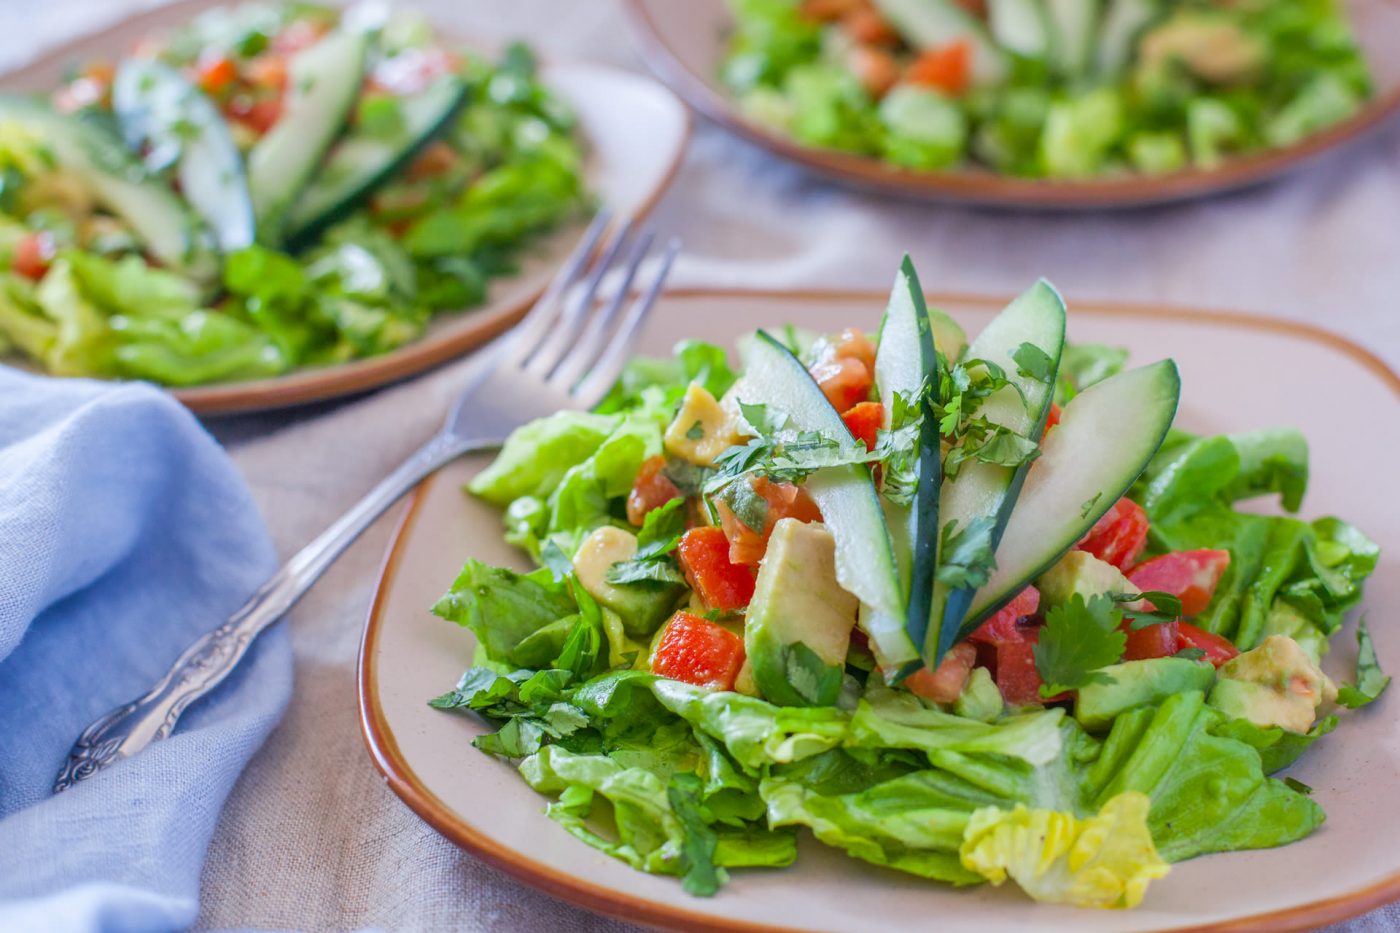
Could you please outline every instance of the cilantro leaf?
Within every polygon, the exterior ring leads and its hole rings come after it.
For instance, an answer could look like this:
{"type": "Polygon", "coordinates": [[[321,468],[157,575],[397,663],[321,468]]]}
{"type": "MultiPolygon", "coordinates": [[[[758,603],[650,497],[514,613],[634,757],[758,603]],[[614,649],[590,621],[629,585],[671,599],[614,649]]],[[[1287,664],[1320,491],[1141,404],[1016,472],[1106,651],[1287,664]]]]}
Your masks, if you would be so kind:
{"type": "Polygon", "coordinates": [[[804,642],[799,641],[787,646],[784,655],[785,676],[790,686],[812,706],[821,705],[839,691],[842,669],[840,665],[828,665],[804,642]]]}
{"type": "Polygon", "coordinates": [[[685,433],[686,438],[692,440],[699,440],[704,437],[705,432],[701,421],[696,420],[685,433]]]}
{"type": "Polygon", "coordinates": [[[1338,702],[1347,708],[1354,709],[1367,705],[1377,699],[1384,691],[1390,682],[1392,677],[1384,674],[1380,666],[1364,617],[1358,623],[1357,638],[1359,647],[1354,684],[1342,684],[1338,691],[1338,702]]]}
{"type": "Polygon", "coordinates": [[[1290,776],[1283,777],[1283,783],[1292,790],[1303,795],[1310,795],[1314,792],[1312,787],[1290,776]]]}
{"type": "Polygon", "coordinates": [[[1036,667],[1042,678],[1041,697],[1047,697],[1093,684],[1113,683],[1111,676],[1101,670],[1119,661],[1126,645],[1126,636],[1118,627],[1121,616],[1110,597],[1094,596],[1087,602],[1076,592],[1068,601],[1049,610],[1037,644],[1033,648],[1036,667]]]}
{"type": "Polygon", "coordinates": [[[676,498],[648,512],[637,536],[638,548],[633,558],[615,563],[608,569],[605,579],[613,585],[646,583],[661,584],[685,583],[684,575],[670,554],[677,546],[685,530],[686,518],[684,510],[685,500],[676,498]]]}
{"type": "Polygon", "coordinates": [[[1197,661],[1204,659],[1206,655],[1204,650],[1196,647],[1189,647],[1181,649],[1171,657],[1197,661]]]}
{"type": "Polygon", "coordinates": [[[608,570],[605,577],[607,583],[615,585],[642,584],[656,584],[669,585],[687,582],[684,575],[674,560],[663,558],[643,560],[635,559],[614,563],[608,570]]]}
{"type": "Polygon", "coordinates": [[[683,891],[694,896],[712,896],[726,879],[725,871],[714,863],[718,837],[707,820],[703,803],[704,783],[698,775],[688,772],[678,772],[672,776],[667,788],[667,799],[673,812],[683,831],[680,865],[683,891]]]}
{"type": "Polygon", "coordinates": [[[1044,350],[1028,342],[1024,342],[1010,355],[1018,367],[1018,373],[1028,378],[1044,383],[1048,383],[1053,379],[1054,362],[1044,350]]]}
{"type": "Polygon", "coordinates": [[[1174,621],[1182,617],[1183,610],[1181,600],[1173,594],[1159,591],[1145,591],[1140,593],[1113,593],[1108,595],[1119,607],[1125,619],[1129,620],[1131,630],[1137,631],[1149,625],[1174,621]],[[1135,604],[1142,602],[1147,604],[1146,608],[1135,608],[1135,604]]]}
{"type": "Polygon", "coordinates": [[[974,589],[986,583],[996,566],[994,549],[991,538],[995,523],[992,516],[980,516],[959,529],[957,520],[953,520],[943,527],[939,550],[939,565],[935,573],[937,580],[954,589],[974,589]]]}
{"type": "Polygon", "coordinates": [[[1103,496],[1103,492],[1099,491],[1092,497],[1081,504],[1081,508],[1080,515],[1081,519],[1086,519],[1103,496]]]}

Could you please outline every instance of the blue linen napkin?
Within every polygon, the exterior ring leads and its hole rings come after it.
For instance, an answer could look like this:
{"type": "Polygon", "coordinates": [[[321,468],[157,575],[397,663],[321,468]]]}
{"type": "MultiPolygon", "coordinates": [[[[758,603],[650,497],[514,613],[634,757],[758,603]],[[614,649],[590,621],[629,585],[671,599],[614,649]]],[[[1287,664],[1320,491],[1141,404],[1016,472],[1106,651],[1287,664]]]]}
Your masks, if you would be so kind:
{"type": "Polygon", "coordinates": [[[224,685],[187,711],[172,737],[56,796],[50,788],[75,736],[97,716],[147,690],[190,642],[228,617],[275,568],[275,552],[247,489],[226,455],[188,412],[155,388],[34,377],[0,367],[0,931],[160,931],[184,929],[196,920],[201,863],[223,802],[240,772],[277,722],[291,695],[291,652],[283,625],[266,634],[224,685]]]}

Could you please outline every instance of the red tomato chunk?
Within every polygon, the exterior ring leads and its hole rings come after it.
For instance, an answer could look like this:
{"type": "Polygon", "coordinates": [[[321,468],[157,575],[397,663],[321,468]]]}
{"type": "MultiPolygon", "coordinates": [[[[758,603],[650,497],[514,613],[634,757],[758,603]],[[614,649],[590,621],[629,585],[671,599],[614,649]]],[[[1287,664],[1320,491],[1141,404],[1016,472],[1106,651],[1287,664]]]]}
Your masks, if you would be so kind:
{"type": "Polygon", "coordinates": [[[667,624],[652,658],[652,671],[659,675],[699,686],[731,691],[745,658],[743,639],[721,626],[695,615],[682,611],[676,613],[667,624]]]}
{"type": "Polygon", "coordinates": [[[1181,600],[1183,616],[1195,616],[1207,608],[1218,584],[1230,562],[1230,553],[1224,550],[1202,549],[1198,550],[1169,553],[1147,561],[1127,572],[1128,578],[1140,592],[1156,591],[1171,594],[1181,600]]]}
{"type": "Polygon", "coordinates": [[[855,438],[863,442],[868,450],[873,450],[876,444],[878,432],[884,422],[883,403],[867,401],[857,404],[843,413],[842,418],[848,429],[855,438]]]}
{"type": "Polygon", "coordinates": [[[1126,636],[1126,642],[1123,660],[1140,660],[1170,657],[1179,650],[1179,633],[1177,621],[1172,621],[1147,625],[1135,631],[1126,622],[1123,626],[1126,636]]]}
{"type": "Polygon", "coordinates": [[[1018,641],[1035,640],[1035,630],[1033,626],[1022,625],[1021,621],[1025,618],[1033,615],[1039,610],[1040,594],[1034,586],[1027,586],[1019,595],[980,626],[969,636],[971,640],[993,645],[1006,641],[1018,641]]]}
{"type": "Polygon", "coordinates": [[[1141,554],[1146,544],[1149,527],[1147,516],[1140,506],[1124,497],[1105,513],[1076,547],[1126,572],[1136,561],[1141,554]]]}
{"type": "Polygon", "coordinates": [[[679,489],[664,473],[665,459],[659,456],[644,461],[627,499],[627,516],[630,523],[640,527],[649,512],[664,505],[670,501],[681,496],[679,489]]]}
{"type": "Polygon", "coordinates": [[[1222,636],[1201,629],[1189,623],[1183,621],[1178,623],[1179,640],[1178,649],[1194,648],[1202,650],[1205,654],[1204,660],[1208,660],[1218,668],[1239,654],[1239,650],[1227,639],[1222,636]]]}
{"type": "Polygon", "coordinates": [[[730,545],[722,529],[715,527],[698,527],[685,532],[678,546],[680,560],[689,581],[709,609],[727,612],[745,608],[752,599],[755,587],[755,578],[750,566],[731,563],[729,556],[730,545]]]}
{"type": "Polygon", "coordinates": [[[936,670],[931,671],[924,666],[902,682],[915,695],[940,703],[953,703],[960,696],[977,656],[977,649],[969,642],[962,642],[953,646],[941,661],[936,670]]]}
{"type": "Polygon", "coordinates": [[[737,564],[756,565],[763,559],[772,529],[781,518],[790,517],[802,522],[822,521],[820,511],[805,491],[792,484],[772,482],[765,477],[751,479],[752,490],[767,501],[766,521],[762,531],[757,531],[746,525],[722,501],[717,505],[722,527],[730,543],[729,561],[737,564]]]}

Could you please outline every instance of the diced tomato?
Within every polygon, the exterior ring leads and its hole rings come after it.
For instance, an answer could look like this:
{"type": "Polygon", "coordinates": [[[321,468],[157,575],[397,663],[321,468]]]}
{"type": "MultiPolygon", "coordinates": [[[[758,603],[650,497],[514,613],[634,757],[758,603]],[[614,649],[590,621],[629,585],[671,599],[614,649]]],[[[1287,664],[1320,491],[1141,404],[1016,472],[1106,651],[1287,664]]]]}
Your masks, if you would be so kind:
{"type": "Polygon", "coordinates": [[[651,668],[655,674],[695,685],[731,691],[745,658],[743,639],[722,626],[682,610],[676,613],[667,623],[652,657],[651,668]]]}
{"type": "Polygon", "coordinates": [[[1035,614],[1039,608],[1040,594],[1034,586],[1027,586],[1009,603],[980,626],[969,636],[971,640],[988,644],[997,644],[1002,642],[1035,640],[1036,634],[1035,627],[1021,624],[1022,620],[1035,614]]]}
{"type": "Polygon", "coordinates": [[[228,103],[227,110],[229,116],[252,129],[260,135],[265,133],[278,122],[282,114],[282,102],[280,98],[270,98],[254,101],[242,96],[236,96],[228,103]]]}
{"type": "Polygon", "coordinates": [[[1177,653],[1179,639],[1178,622],[1174,621],[1150,624],[1135,631],[1125,622],[1123,626],[1126,638],[1123,660],[1140,660],[1169,657],[1177,653]]]}
{"type": "Polygon", "coordinates": [[[783,518],[790,517],[802,522],[821,522],[821,513],[805,490],[790,484],[770,482],[765,476],[749,480],[754,491],[767,502],[766,522],[762,531],[756,531],[743,523],[722,500],[717,506],[723,530],[730,543],[730,559],[732,563],[754,565],[760,562],[766,550],[768,540],[776,523],[783,518]]]}
{"type": "Polygon", "coordinates": [[[285,88],[288,76],[287,63],[284,56],[269,52],[259,55],[247,64],[247,76],[249,81],[256,86],[281,92],[285,88]]]}
{"type": "Polygon", "coordinates": [[[864,443],[868,450],[873,450],[877,441],[877,432],[883,426],[884,414],[882,403],[868,401],[859,403],[843,413],[842,419],[853,436],[864,443]]]}
{"type": "Polygon", "coordinates": [[[899,68],[890,52],[877,46],[855,45],[845,55],[846,65],[872,97],[880,98],[899,81],[899,68]]]}
{"type": "MultiPolygon", "coordinates": [[[[1001,642],[996,647],[996,667],[995,680],[1008,706],[1017,706],[1045,703],[1051,701],[1040,696],[1040,691],[1043,681],[1036,667],[1034,656],[1035,640],[1014,642],[1001,642]]],[[[1064,694],[1050,699],[1064,699],[1064,694]]]]}
{"type": "Polygon", "coordinates": [[[644,462],[629,494],[626,505],[628,521],[633,525],[641,526],[649,512],[664,505],[670,501],[681,496],[679,489],[664,473],[665,459],[658,455],[644,462]]]}
{"type": "Polygon", "coordinates": [[[1196,648],[1205,652],[1205,658],[1218,668],[1239,654],[1239,650],[1227,639],[1222,636],[1204,630],[1182,620],[1178,625],[1179,639],[1177,649],[1196,648]]]}
{"type": "Polygon", "coordinates": [[[892,46],[899,43],[899,35],[877,11],[867,6],[847,12],[841,19],[841,26],[852,39],[859,43],[869,45],[892,46]]]}
{"type": "Polygon", "coordinates": [[[1062,411],[1059,405],[1052,401],[1049,410],[1044,431],[1047,433],[1059,423],[1062,411]]]}
{"type": "Polygon", "coordinates": [[[862,8],[866,5],[867,0],[803,0],[800,7],[800,14],[805,18],[817,21],[824,21],[837,20],[850,13],[862,8]]]}
{"type": "Polygon", "coordinates": [[[905,76],[909,82],[935,88],[952,95],[959,95],[966,89],[969,80],[972,50],[971,44],[964,38],[946,45],[925,51],[909,66],[905,76]]]}
{"type": "Polygon", "coordinates": [[[977,658],[977,648],[969,642],[962,642],[953,646],[943,658],[936,669],[921,668],[902,682],[913,694],[940,703],[951,703],[957,700],[962,691],[972,667],[977,658]]]}
{"type": "Polygon", "coordinates": [[[16,243],[11,262],[11,269],[17,274],[34,281],[42,279],[47,272],[55,253],[55,245],[51,235],[43,232],[29,232],[20,237],[16,243]]]}
{"type": "Polygon", "coordinates": [[[872,370],[862,361],[853,357],[837,357],[817,364],[811,368],[811,374],[831,404],[839,411],[844,412],[867,399],[873,383],[872,370]]]}
{"type": "Polygon", "coordinates": [[[858,359],[873,371],[876,357],[876,348],[870,340],[861,330],[854,328],[845,328],[838,336],[833,345],[833,356],[838,357],[847,357],[858,359]]]}
{"type": "Polygon", "coordinates": [[[406,177],[412,181],[439,176],[451,169],[459,160],[458,154],[449,144],[442,140],[435,140],[428,145],[415,157],[406,170],[406,177]]]}
{"type": "Polygon", "coordinates": [[[1123,497],[1101,517],[1076,547],[1124,571],[1132,567],[1146,546],[1149,524],[1145,511],[1134,502],[1123,497]]]}
{"type": "Polygon", "coordinates": [[[732,563],[729,557],[729,543],[722,529],[715,527],[698,527],[685,532],[678,546],[679,558],[688,580],[709,609],[728,612],[745,608],[753,598],[755,587],[755,576],[750,566],[732,563]]]}
{"type": "Polygon", "coordinates": [[[206,57],[202,55],[196,66],[199,86],[207,93],[216,95],[231,86],[238,76],[237,66],[229,57],[220,55],[206,57]]]}
{"type": "Polygon", "coordinates": [[[1195,616],[1206,609],[1222,576],[1230,564],[1230,553],[1224,550],[1202,549],[1190,551],[1168,553],[1142,563],[1128,572],[1128,578],[1140,592],[1157,591],[1171,594],[1181,600],[1183,616],[1195,616]]]}

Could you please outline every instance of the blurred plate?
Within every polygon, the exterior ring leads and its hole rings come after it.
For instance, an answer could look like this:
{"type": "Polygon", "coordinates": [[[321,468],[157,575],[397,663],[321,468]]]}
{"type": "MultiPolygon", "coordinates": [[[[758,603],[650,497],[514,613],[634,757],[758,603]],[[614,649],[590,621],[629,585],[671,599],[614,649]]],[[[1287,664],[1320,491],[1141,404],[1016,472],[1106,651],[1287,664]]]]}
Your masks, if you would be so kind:
{"type": "MultiPolygon", "coordinates": [[[[1386,829],[1400,822],[1394,791],[1400,783],[1400,732],[1394,692],[1346,721],[1289,772],[1312,787],[1329,818],[1313,836],[1283,848],[1208,856],[1177,865],[1133,911],[1095,911],[1032,903],[1012,885],[959,890],[867,864],[804,838],[796,866],[786,870],[735,870],[729,884],[713,899],[687,897],[676,878],[644,875],[578,841],[543,814],[546,801],[529,788],[511,766],[473,749],[471,740],[486,731],[481,721],[428,708],[427,700],[451,688],[472,659],[472,633],[433,616],[428,609],[449,586],[467,558],[528,570],[521,554],[503,542],[499,510],[463,494],[462,487],[490,458],[474,457],[455,462],[419,488],[387,554],[359,656],[361,726],[373,760],[395,792],[440,834],[528,884],[595,911],[666,928],[697,930],[938,930],[942,933],[1030,930],[1070,933],[1200,930],[1269,933],[1307,929],[1355,915],[1400,896],[1400,835],[1386,829]]],[[[1400,510],[1376,507],[1390,497],[1383,465],[1400,455],[1400,379],[1363,348],[1308,326],[1223,313],[1071,304],[1070,337],[1127,346],[1138,365],[1170,354],[1180,365],[1184,385],[1179,424],[1207,434],[1297,424],[1311,441],[1312,483],[1303,514],[1352,516],[1382,545],[1383,557],[1366,590],[1378,651],[1392,665],[1400,655],[1400,631],[1380,609],[1400,603],[1400,510]],[[1365,402],[1338,406],[1338,398],[1365,402]]],[[[876,326],[887,296],[875,293],[690,291],[668,293],[643,336],[642,353],[663,354],[683,336],[729,345],[757,325],[793,322],[821,331],[876,326]]],[[[929,298],[975,332],[1005,301],[935,294],[929,298]]],[[[1350,623],[1325,665],[1334,676],[1349,676],[1356,651],[1350,623]]]]}
{"type": "Polygon", "coordinates": [[[1291,147],[1236,157],[1211,170],[1193,169],[1161,176],[1133,174],[1080,181],[1034,180],[1000,175],[982,166],[950,171],[921,171],[896,167],[875,158],[809,146],[743,115],[718,76],[733,22],[726,0],[623,0],[643,56],[655,72],[701,114],[765,148],[829,178],[862,188],[934,201],[1060,210],[1122,208],[1185,200],[1248,186],[1276,176],[1358,137],[1400,109],[1400,4],[1390,0],[1344,0],[1361,46],[1374,74],[1375,96],[1357,115],[1291,147]]]}
{"type": "MultiPolygon", "coordinates": [[[[486,304],[459,313],[445,312],[435,316],[423,337],[387,354],[323,368],[307,368],[269,379],[172,389],[174,396],[202,415],[271,409],[364,391],[413,375],[453,358],[501,333],[519,318],[540,292],[561,260],[567,255],[584,227],[577,223],[541,239],[523,258],[520,273],[493,281],[486,304]]],[[[541,78],[575,110],[587,152],[584,171],[588,189],[617,216],[644,217],[661,196],[679,164],[689,133],[689,116],[680,101],[653,80],[608,67],[575,63],[546,63],[541,78]]],[[[199,11],[238,0],[187,0],[140,14],[51,51],[26,66],[0,76],[0,89],[46,90],[56,85],[67,65],[86,58],[122,56],[146,33],[184,23],[199,11]]],[[[6,362],[36,370],[34,364],[0,356],[6,362]]]]}

